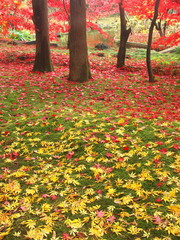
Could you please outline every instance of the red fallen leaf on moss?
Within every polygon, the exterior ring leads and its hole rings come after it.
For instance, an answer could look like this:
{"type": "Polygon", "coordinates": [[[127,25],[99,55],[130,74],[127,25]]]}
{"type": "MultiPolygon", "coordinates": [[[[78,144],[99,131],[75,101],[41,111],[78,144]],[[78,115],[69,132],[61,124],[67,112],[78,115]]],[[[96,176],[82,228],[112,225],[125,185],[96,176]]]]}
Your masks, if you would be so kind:
{"type": "Polygon", "coordinates": [[[124,152],[125,151],[128,151],[130,149],[129,146],[127,146],[123,147],[124,152]]]}
{"type": "Polygon", "coordinates": [[[96,191],[98,194],[102,194],[102,190],[98,190],[96,191]]]}
{"type": "Polygon", "coordinates": [[[165,148],[161,148],[163,149],[159,149],[160,152],[164,154],[168,153],[167,152],[167,149],[165,148]]]}
{"type": "Polygon", "coordinates": [[[74,161],[77,162],[79,161],[79,158],[75,158],[74,161]]]}
{"type": "Polygon", "coordinates": [[[28,208],[26,206],[22,206],[19,208],[23,211],[26,211],[28,208]]]}
{"type": "Polygon", "coordinates": [[[159,164],[161,162],[160,159],[154,159],[154,163],[157,164],[159,164]]]}
{"type": "Polygon", "coordinates": [[[157,198],[155,201],[158,203],[164,201],[160,198],[157,198]]]}
{"type": "Polygon", "coordinates": [[[11,159],[11,160],[15,160],[19,155],[19,153],[17,152],[13,152],[11,153],[5,154],[5,157],[7,157],[11,159]]]}
{"type": "Polygon", "coordinates": [[[180,137],[176,137],[175,140],[180,140],[180,137]]]}
{"type": "Polygon", "coordinates": [[[42,194],[42,197],[45,198],[49,197],[49,195],[47,194],[42,194]]]}
{"type": "Polygon", "coordinates": [[[156,185],[158,187],[160,187],[164,184],[162,182],[158,182],[156,185]]]}
{"type": "Polygon", "coordinates": [[[53,158],[55,159],[59,159],[61,157],[57,155],[54,155],[53,158]]]}
{"type": "Polygon", "coordinates": [[[25,172],[29,171],[29,170],[28,166],[27,168],[26,168],[21,169],[25,172]]]}
{"type": "Polygon", "coordinates": [[[67,159],[71,159],[74,154],[74,152],[69,152],[66,156],[67,159]]]}
{"type": "Polygon", "coordinates": [[[111,216],[108,218],[107,217],[107,221],[112,223],[116,220],[116,216],[115,218],[113,215],[111,216]]]}
{"type": "Polygon", "coordinates": [[[113,155],[112,153],[106,153],[106,157],[110,158],[114,156],[113,155]]]}
{"type": "Polygon", "coordinates": [[[109,168],[111,167],[107,168],[106,167],[106,172],[109,173],[113,171],[113,168],[109,168]]]}
{"type": "Polygon", "coordinates": [[[49,197],[53,200],[56,200],[57,198],[57,196],[56,195],[52,195],[49,197]]]}
{"type": "Polygon", "coordinates": [[[105,214],[101,209],[100,211],[96,211],[97,217],[102,218],[105,214]]]}
{"type": "Polygon", "coordinates": [[[123,162],[124,160],[124,158],[118,158],[117,161],[119,162],[123,162]]]}
{"type": "Polygon", "coordinates": [[[64,127],[58,127],[60,128],[55,128],[54,131],[63,131],[64,129],[64,127]]]}
{"type": "Polygon", "coordinates": [[[65,240],[71,240],[73,238],[67,233],[63,233],[62,235],[62,239],[65,240]]]}
{"type": "Polygon", "coordinates": [[[179,150],[180,148],[180,146],[178,144],[174,144],[173,147],[174,149],[179,150]]]}
{"type": "Polygon", "coordinates": [[[95,176],[95,180],[97,180],[97,182],[100,178],[100,174],[98,174],[95,176]]]}
{"type": "Polygon", "coordinates": [[[153,221],[154,223],[160,225],[158,224],[162,223],[162,220],[160,216],[158,215],[157,215],[153,217],[153,221]]]}
{"type": "Polygon", "coordinates": [[[3,135],[7,136],[7,134],[8,136],[10,132],[9,131],[5,131],[4,133],[3,131],[3,135]]]}

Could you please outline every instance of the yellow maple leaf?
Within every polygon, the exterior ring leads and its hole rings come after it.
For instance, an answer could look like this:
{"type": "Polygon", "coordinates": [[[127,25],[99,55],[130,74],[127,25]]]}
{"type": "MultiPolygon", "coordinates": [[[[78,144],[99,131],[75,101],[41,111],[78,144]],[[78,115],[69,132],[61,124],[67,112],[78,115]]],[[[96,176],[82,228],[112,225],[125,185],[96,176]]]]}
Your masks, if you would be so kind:
{"type": "Polygon", "coordinates": [[[13,236],[14,235],[16,237],[20,237],[21,236],[21,232],[14,232],[13,236]]]}
{"type": "Polygon", "coordinates": [[[120,217],[124,218],[125,217],[129,217],[131,215],[127,212],[122,212],[118,215],[120,215],[120,217]]]}
{"type": "Polygon", "coordinates": [[[9,235],[10,232],[12,228],[6,228],[6,230],[5,228],[3,232],[0,232],[0,240],[3,240],[5,236],[9,235]]]}
{"type": "Polygon", "coordinates": [[[46,235],[51,233],[52,231],[52,226],[48,225],[45,225],[42,229],[41,227],[41,232],[42,232],[45,237],[46,235]]]}
{"type": "Polygon", "coordinates": [[[7,213],[0,211],[0,222],[2,225],[11,226],[11,220],[8,213],[7,213]]]}
{"type": "Polygon", "coordinates": [[[50,211],[52,207],[49,205],[51,204],[45,203],[41,206],[42,212],[49,212],[50,211]]]}
{"type": "Polygon", "coordinates": [[[115,222],[112,227],[112,229],[111,227],[112,232],[116,233],[117,235],[121,233],[122,231],[126,231],[124,227],[123,228],[123,224],[122,226],[119,222],[115,222]]]}
{"type": "Polygon", "coordinates": [[[44,236],[43,232],[40,231],[42,230],[35,228],[34,229],[30,229],[25,236],[26,238],[36,240],[42,240],[44,236]]]}
{"type": "Polygon", "coordinates": [[[175,214],[175,215],[180,216],[180,205],[178,204],[176,205],[172,205],[168,206],[168,209],[175,214]]]}
{"type": "Polygon", "coordinates": [[[30,229],[34,229],[36,225],[36,221],[31,219],[29,219],[20,223],[24,225],[25,225],[30,229]]]}
{"type": "Polygon", "coordinates": [[[119,178],[115,181],[116,185],[116,186],[120,186],[125,182],[121,179],[119,178]]]}
{"type": "Polygon", "coordinates": [[[164,229],[167,230],[169,234],[172,234],[176,236],[180,236],[180,227],[178,226],[168,226],[164,229]]]}
{"type": "Polygon", "coordinates": [[[124,205],[125,203],[125,205],[130,203],[133,199],[133,197],[129,195],[125,196],[119,199],[121,200],[124,205]]]}
{"type": "Polygon", "coordinates": [[[73,215],[78,212],[83,212],[84,211],[86,207],[86,202],[88,201],[81,199],[83,200],[80,200],[72,202],[70,208],[73,215]]]}
{"type": "Polygon", "coordinates": [[[81,228],[83,225],[83,221],[82,223],[81,219],[77,218],[79,219],[70,220],[72,219],[67,219],[65,222],[66,225],[71,227],[72,228],[81,228]]]}
{"type": "Polygon", "coordinates": [[[125,131],[124,128],[120,128],[116,130],[116,133],[123,136],[125,131]]]}
{"type": "Polygon", "coordinates": [[[142,185],[141,183],[136,183],[136,182],[129,180],[131,181],[128,181],[125,185],[124,183],[123,187],[134,190],[136,191],[141,189],[142,185]]]}
{"type": "Polygon", "coordinates": [[[29,195],[34,195],[36,192],[36,190],[32,188],[28,189],[26,189],[26,194],[29,195]]]}
{"type": "Polygon", "coordinates": [[[95,225],[89,229],[89,234],[91,235],[95,235],[97,237],[102,237],[105,233],[105,232],[104,228],[101,227],[97,225],[95,225]]]}
{"type": "Polygon", "coordinates": [[[137,226],[132,225],[132,226],[128,228],[128,230],[132,235],[136,235],[137,234],[141,231],[143,230],[140,228],[135,227],[137,226]]]}
{"type": "Polygon", "coordinates": [[[139,175],[139,180],[143,181],[146,180],[154,180],[154,179],[151,175],[149,170],[146,169],[142,170],[142,171],[139,175]]]}
{"type": "Polygon", "coordinates": [[[14,181],[7,184],[4,184],[3,191],[9,194],[11,194],[15,195],[21,192],[21,187],[18,181],[14,180],[14,181]]]}

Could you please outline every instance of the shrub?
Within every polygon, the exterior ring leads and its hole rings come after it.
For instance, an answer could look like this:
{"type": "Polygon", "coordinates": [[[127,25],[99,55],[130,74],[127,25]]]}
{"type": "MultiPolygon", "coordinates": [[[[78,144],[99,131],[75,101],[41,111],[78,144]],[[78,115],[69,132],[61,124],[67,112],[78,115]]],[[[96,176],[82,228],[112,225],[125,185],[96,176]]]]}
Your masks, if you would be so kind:
{"type": "Polygon", "coordinates": [[[29,41],[33,39],[33,37],[28,30],[12,30],[10,33],[10,38],[14,40],[21,41],[29,41]]]}

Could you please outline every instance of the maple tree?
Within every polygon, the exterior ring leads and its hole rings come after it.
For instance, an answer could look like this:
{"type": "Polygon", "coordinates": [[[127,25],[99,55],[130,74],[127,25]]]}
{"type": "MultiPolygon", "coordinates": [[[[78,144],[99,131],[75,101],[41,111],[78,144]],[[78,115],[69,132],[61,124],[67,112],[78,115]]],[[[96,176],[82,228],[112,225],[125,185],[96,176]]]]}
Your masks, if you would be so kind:
{"type": "Polygon", "coordinates": [[[33,12],[33,16],[32,18],[35,26],[36,38],[36,52],[35,61],[33,69],[33,71],[48,72],[53,71],[53,68],[50,55],[50,48],[49,33],[48,14],[47,0],[32,0],[33,12]]]}
{"type": "Polygon", "coordinates": [[[157,18],[158,18],[158,13],[159,5],[161,0],[156,0],[155,3],[154,9],[154,13],[151,24],[149,29],[148,42],[147,50],[146,59],[147,68],[149,77],[149,82],[153,82],[155,81],[154,76],[152,71],[151,62],[151,55],[150,57],[151,51],[152,39],[154,26],[155,26],[157,18]]]}
{"type": "MultiPolygon", "coordinates": [[[[161,37],[156,41],[156,46],[159,45],[163,44],[165,46],[167,45],[164,37],[166,29],[170,26],[179,22],[180,16],[179,14],[180,10],[180,4],[179,0],[175,1],[171,0],[165,0],[160,2],[159,9],[158,13],[159,11],[158,17],[155,23],[155,26],[158,31],[159,32],[161,37]]],[[[133,0],[131,1],[126,1],[124,2],[124,6],[128,13],[136,16],[140,19],[145,19],[152,20],[153,16],[154,5],[155,1],[153,0],[133,0]]],[[[180,41],[179,37],[177,40],[176,36],[178,35],[174,35],[174,33],[170,36],[166,38],[169,45],[170,39],[172,44],[174,44],[174,40],[176,40],[177,45],[180,41]]],[[[178,33],[178,28],[177,31],[178,33]]]]}
{"type": "Polygon", "coordinates": [[[125,15],[125,11],[123,5],[123,0],[121,0],[119,3],[120,20],[121,27],[120,32],[120,44],[118,53],[117,58],[117,67],[121,67],[125,65],[126,49],[126,45],[129,35],[131,32],[131,28],[128,28],[127,30],[126,21],[127,21],[125,15]]]}
{"type": "Polygon", "coordinates": [[[89,80],[91,77],[88,59],[87,47],[86,32],[86,7],[85,0],[71,0],[70,3],[70,24],[69,41],[69,45],[70,59],[69,68],[70,72],[69,75],[69,79],[72,81],[83,82],[89,80]]]}

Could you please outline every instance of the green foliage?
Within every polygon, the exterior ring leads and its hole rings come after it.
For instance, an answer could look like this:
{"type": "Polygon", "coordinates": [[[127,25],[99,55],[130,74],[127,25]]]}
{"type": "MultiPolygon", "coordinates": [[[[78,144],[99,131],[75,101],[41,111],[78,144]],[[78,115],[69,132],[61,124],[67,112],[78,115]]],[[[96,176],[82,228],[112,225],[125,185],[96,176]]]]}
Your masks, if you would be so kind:
{"type": "Polygon", "coordinates": [[[10,35],[9,35],[11,39],[19,41],[29,41],[33,39],[33,37],[31,33],[27,30],[11,30],[10,33],[10,35]]]}
{"type": "Polygon", "coordinates": [[[175,49],[175,53],[180,55],[180,46],[179,46],[175,49]]]}

